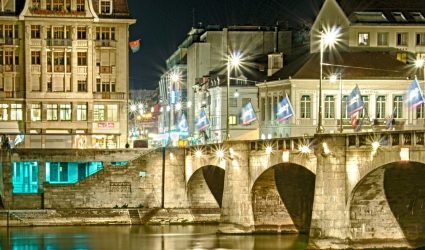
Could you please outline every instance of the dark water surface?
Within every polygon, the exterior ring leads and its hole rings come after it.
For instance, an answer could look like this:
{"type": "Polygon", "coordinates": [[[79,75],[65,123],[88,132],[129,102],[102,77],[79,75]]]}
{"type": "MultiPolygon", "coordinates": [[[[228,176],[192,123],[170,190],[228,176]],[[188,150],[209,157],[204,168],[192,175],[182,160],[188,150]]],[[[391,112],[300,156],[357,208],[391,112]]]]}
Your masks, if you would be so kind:
{"type": "Polygon", "coordinates": [[[114,226],[48,227],[4,228],[0,228],[0,243],[1,249],[22,250],[48,250],[71,249],[89,250],[106,249],[150,249],[154,250],[185,249],[201,250],[206,249],[241,249],[245,250],[258,249],[305,249],[308,241],[307,236],[289,235],[216,235],[217,225],[191,225],[187,226],[169,225],[164,226],[114,226]]]}

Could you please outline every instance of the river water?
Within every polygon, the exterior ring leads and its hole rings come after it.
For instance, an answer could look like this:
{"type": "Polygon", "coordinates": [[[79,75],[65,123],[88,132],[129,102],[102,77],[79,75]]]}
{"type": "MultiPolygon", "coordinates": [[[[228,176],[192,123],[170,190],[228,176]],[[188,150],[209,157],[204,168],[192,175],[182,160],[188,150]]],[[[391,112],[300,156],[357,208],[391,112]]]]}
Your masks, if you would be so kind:
{"type": "Polygon", "coordinates": [[[258,249],[264,250],[273,249],[305,249],[308,241],[307,236],[289,235],[216,235],[217,225],[189,225],[185,226],[175,225],[159,225],[157,226],[93,226],[49,227],[0,228],[0,239],[1,249],[22,250],[55,250],[70,249],[87,250],[110,249],[164,250],[183,249],[203,250],[204,249],[241,249],[245,250],[258,249]]]}

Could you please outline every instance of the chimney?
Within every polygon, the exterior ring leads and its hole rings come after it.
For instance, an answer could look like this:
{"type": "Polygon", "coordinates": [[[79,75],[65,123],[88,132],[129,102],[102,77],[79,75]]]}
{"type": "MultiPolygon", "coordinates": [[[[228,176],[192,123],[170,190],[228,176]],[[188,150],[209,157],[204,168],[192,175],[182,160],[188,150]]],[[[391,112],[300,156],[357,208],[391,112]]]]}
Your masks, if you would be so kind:
{"type": "Polygon", "coordinates": [[[268,67],[267,76],[271,76],[281,69],[283,68],[283,53],[273,53],[268,55],[268,67]]]}

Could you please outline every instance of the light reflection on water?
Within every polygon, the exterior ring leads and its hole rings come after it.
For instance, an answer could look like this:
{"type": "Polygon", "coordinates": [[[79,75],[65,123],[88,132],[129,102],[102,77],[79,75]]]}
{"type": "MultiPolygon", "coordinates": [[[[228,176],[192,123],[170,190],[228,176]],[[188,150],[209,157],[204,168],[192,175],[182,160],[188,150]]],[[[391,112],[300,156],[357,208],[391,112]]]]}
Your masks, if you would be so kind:
{"type": "Polygon", "coordinates": [[[305,236],[289,235],[216,235],[217,226],[213,225],[191,225],[187,226],[167,225],[165,226],[103,226],[81,227],[45,227],[23,228],[0,228],[0,242],[2,249],[21,250],[53,250],[72,249],[87,250],[110,249],[136,249],[151,250],[188,249],[198,250],[209,249],[238,249],[249,250],[260,249],[264,250],[273,249],[305,249],[307,244],[307,239],[305,236]]]}

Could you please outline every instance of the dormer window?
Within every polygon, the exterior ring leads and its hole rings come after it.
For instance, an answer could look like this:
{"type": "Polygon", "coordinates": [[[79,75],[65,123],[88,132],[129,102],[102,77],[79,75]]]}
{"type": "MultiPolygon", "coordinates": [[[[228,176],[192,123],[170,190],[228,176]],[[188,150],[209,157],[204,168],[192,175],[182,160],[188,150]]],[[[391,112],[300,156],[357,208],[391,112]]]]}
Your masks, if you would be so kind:
{"type": "Polygon", "coordinates": [[[32,0],[32,8],[35,9],[40,9],[41,3],[40,5],[40,0],[32,0]]]}
{"type": "Polygon", "coordinates": [[[100,14],[103,14],[107,15],[112,14],[112,1],[110,0],[100,0],[100,14]]]}
{"type": "Polygon", "coordinates": [[[425,22],[425,19],[421,12],[412,12],[410,13],[413,18],[416,22],[425,22]]]}
{"type": "Polygon", "coordinates": [[[392,12],[391,14],[393,15],[394,19],[398,22],[405,22],[406,20],[406,19],[402,12],[392,12]]]}
{"type": "Polygon", "coordinates": [[[386,22],[388,21],[383,12],[355,12],[355,16],[358,21],[363,22],[386,22]]]}
{"type": "Polygon", "coordinates": [[[85,0],[77,0],[77,4],[76,8],[77,6],[77,11],[80,12],[84,12],[85,10],[85,0]]]}

